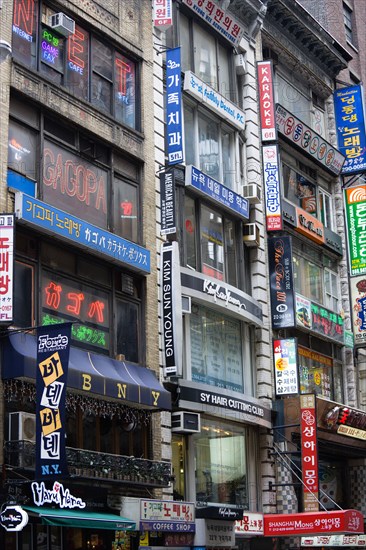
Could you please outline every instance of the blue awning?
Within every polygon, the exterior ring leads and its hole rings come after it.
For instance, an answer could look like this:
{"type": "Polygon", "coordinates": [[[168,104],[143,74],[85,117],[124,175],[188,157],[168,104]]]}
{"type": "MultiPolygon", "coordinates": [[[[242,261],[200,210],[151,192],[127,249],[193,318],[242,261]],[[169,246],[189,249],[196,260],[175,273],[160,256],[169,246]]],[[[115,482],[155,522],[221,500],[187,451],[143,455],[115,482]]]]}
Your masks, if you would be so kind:
{"type": "MultiPolygon", "coordinates": [[[[88,352],[71,346],[69,359],[68,382],[68,388],[82,391],[97,396],[103,396],[115,399],[123,403],[135,405],[141,405],[147,408],[159,410],[171,410],[171,395],[160,383],[153,372],[145,367],[112,359],[108,357],[88,352]]],[[[4,346],[2,369],[2,379],[8,379],[19,378],[36,380],[36,336],[24,333],[9,334],[4,346]]]]}

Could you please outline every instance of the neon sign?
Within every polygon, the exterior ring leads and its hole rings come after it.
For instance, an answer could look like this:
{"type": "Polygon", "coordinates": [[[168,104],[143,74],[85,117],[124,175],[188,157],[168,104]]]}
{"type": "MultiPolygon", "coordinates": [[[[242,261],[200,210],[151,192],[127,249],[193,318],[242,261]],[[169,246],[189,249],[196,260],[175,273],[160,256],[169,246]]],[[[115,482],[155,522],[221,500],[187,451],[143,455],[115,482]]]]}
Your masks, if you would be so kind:
{"type": "Polygon", "coordinates": [[[34,22],[35,4],[35,0],[15,0],[14,7],[13,27],[13,31],[17,34],[22,38],[30,42],[34,41],[33,40],[34,22]]]}
{"type": "Polygon", "coordinates": [[[68,44],[67,58],[68,62],[68,66],[71,70],[83,75],[84,71],[85,64],[85,60],[83,58],[85,55],[85,49],[84,45],[85,37],[85,33],[80,30],[82,29],[76,28],[74,34],[69,37],[68,44]]]}
{"type": "Polygon", "coordinates": [[[59,49],[61,45],[59,38],[54,35],[49,31],[47,29],[43,29],[42,34],[41,48],[42,52],[42,60],[50,64],[54,65],[58,59],[60,55],[60,51],[59,49]]]}

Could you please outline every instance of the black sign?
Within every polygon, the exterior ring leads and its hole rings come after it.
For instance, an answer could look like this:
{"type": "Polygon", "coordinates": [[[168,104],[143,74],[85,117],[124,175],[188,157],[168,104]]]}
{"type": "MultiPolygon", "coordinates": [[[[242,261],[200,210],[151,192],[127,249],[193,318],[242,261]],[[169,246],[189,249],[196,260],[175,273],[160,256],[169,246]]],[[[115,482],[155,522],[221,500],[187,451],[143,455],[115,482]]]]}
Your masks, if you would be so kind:
{"type": "Polygon", "coordinates": [[[268,255],[270,279],[270,297],[271,303],[272,325],[273,329],[278,329],[291,327],[295,326],[294,298],[292,261],[291,237],[286,236],[268,238],[268,255]]]}
{"type": "Polygon", "coordinates": [[[227,506],[220,506],[222,507],[214,506],[205,506],[201,507],[197,503],[196,510],[196,518],[214,519],[232,521],[240,520],[243,518],[244,508],[240,508],[227,506]]]}
{"type": "Polygon", "coordinates": [[[160,175],[160,193],[161,215],[161,234],[164,235],[176,233],[176,221],[175,180],[173,172],[165,172],[160,175]]]}
{"type": "Polygon", "coordinates": [[[65,441],[65,404],[71,334],[71,322],[39,327],[37,331],[37,365],[36,398],[37,417],[36,432],[36,479],[47,480],[68,476],[65,441]]]}
{"type": "Polygon", "coordinates": [[[12,506],[8,506],[1,512],[0,517],[0,522],[3,527],[8,531],[20,531],[27,525],[28,521],[28,514],[19,506],[14,505],[12,506]]]}

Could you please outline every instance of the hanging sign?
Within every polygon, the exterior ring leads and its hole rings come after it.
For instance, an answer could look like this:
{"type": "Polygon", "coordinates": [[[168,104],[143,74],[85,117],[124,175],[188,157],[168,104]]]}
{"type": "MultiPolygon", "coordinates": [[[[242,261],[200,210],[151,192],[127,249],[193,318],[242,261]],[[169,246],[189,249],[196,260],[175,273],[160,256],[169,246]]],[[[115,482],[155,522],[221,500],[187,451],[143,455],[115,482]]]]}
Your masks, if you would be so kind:
{"type": "Polygon", "coordinates": [[[0,325],[10,325],[13,321],[13,279],[14,257],[14,214],[1,214],[0,217],[0,278],[0,325]]]}
{"type": "Polygon", "coordinates": [[[289,339],[281,339],[273,341],[274,364],[275,372],[275,385],[277,398],[286,395],[298,394],[299,390],[299,384],[297,358],[297,347],[295,338],[291,338],[289,339]]]}
{"type": "Polygon", "coordinates": [[[179,47],[172,49],[168,49],[166,53],[166,105],[167,147],[168,165],[173,165],[184,162],[183,141],[182,110],[181,70],[181,49],[179,47]]]}
{"type": "Polygon", "coordinates": [[[171,27],[173,23],[172,12],[172,0],[153,0],[153,22],[154,26],[164,31],[171,27]]]}
{"type": "Polygon", "coordinates": [[[268,254],[270,281],[270,297],[271,305],[272,327],[277,330],[278,329],[295,326],[294,297],[292,263],[291,237],[287,236],[273,237],[268,239],[268,254]]]}
{"type": "Polygon", "coordinates": [[[27,512],[23,510],[20,506],[14,505],[6,506],[4,510],[0,514],[0,522],[2,526],[7,531],[21,531],[27,524],[29,518],[27,512]]]}
{"type": "Polygon", "coordinates": [[[362,185],[345,189],[345,202],[346,220],[348,240],[348,247],[350,271],[351,276],[361,275],[366,274],[366,186],[362,185]]]}
{"type": "Polygon", "coordinates": [[[360,277],[354,277],[350,278],[351,293],[352,301],[352,313],[354,336],[354,344],[357,345],[361,344],[366,345],[366,275],[360,277]]]}
{"type": "Polygon", "coordinates": [[[273,141],[277,139],[277,134],[275,118],[274,88],[273,85],[273,66],[271,60],[257,62],[257,71],[259,94],[259,103],[261,134],[262,142],[273,141]]]}
{"type": "Polygon", "coordinates": [[[280,187],[280,175],[278,157],[278,145],[266,145],[262,147],[263,167],[264,188],[265,194],[266,222],[267,231],[275,231],[282,230],[281,194],[280,187]]]}
{"type": "Polygon", "coordinates": [[[319,510],[318,496],[319,494],[319,483],[317,437],[316,404],[314,394],[300,395],[301,419],[300,418],[301,441],[301,453],[302,475],[304,510],[307,512],[313,512],[319,510]]]}
{"type": "Polygon", "coordinates": [[[175,178],[173,172],[163,172],[160,176],[160,194],[161,216],[161,229],[160,231],[161,235],[173,234],[177,232],[176,223],[176,210],[175,187],[175,178]]]}

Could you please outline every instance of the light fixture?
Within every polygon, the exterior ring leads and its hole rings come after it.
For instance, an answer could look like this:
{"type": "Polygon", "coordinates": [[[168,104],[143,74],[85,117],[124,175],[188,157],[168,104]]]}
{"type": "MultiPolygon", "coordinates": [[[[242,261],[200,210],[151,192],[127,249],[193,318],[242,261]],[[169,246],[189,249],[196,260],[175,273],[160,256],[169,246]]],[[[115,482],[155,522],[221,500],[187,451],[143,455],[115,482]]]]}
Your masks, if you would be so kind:
{"type": "Polygon", "coordinates": [[[12,49],[10,44],[7,42],[3,40],[0,40],[0,64],[4,62],[12,53],[12,49]]]}

